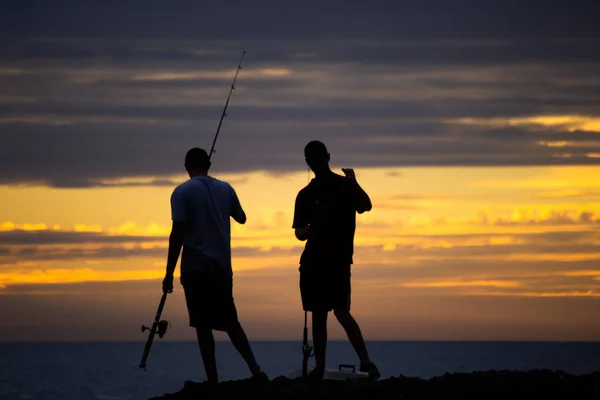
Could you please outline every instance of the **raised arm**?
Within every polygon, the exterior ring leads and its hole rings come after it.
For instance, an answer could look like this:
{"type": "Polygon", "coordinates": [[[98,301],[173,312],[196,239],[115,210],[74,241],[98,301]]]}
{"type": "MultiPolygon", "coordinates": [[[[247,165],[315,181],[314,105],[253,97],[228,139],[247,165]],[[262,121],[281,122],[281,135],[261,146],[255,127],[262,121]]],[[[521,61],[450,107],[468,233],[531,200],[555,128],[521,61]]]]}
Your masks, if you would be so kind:
{"type": "Polygon", "coordinates": [[[370,198],[366,192],[362,188],[357,181],[354,181],[355,185],[356,195],[356,209],[359,214],[370,211],[372,208],[372,204],[370,198]]]}
{"type": "Polygon", "coordinates": [[[353,169],[342,169],[350,183],[356,206],[356,211],[360,214],[370,211],[372,208],[372,204],[369,196],[368,195],[357,182],[353,169]]]}

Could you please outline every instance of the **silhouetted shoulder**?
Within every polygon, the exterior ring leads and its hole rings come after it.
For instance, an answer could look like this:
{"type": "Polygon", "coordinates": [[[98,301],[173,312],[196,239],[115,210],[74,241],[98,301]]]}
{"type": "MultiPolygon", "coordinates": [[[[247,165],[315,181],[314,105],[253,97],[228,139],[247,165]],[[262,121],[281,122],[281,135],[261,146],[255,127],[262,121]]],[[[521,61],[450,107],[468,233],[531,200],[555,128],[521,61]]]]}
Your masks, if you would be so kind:
{"type": "Polygon", "coordinates": [[[177,195],[181,195],[188,190],[188,189],[192,183],[192,181],[193,180],[189,179],[188,180],[176,186],[173,191],[173,194],[177,195]]]}
{"type": "Polygon", "coordinates": [[[297,198],[306,196],[312,190],[315,183],[315,179],[313,178],[308,184],[298,191],[297,198]]]}
{"type": "Polygon", "coordinates": [[[310,187],[308,186],[306,186],[299,190],[297,197],[302,197],[306,195],[310,190],[310,187]]]}
{"type": "Polygon", "coordinates": [[[225,187],[233,191],[235,190],[232,185],[228,182],[224,181],[220,181],[224,186],[225,187]]]}
{"type": "Polygon", "coordinates": [[[216,186],[222,188],[222,189],[233,190],[233,189],[232,185],[228,182],[223,180],[217,179],[219,178],[210,177],[211,182],[213,186],[216,186]]]}

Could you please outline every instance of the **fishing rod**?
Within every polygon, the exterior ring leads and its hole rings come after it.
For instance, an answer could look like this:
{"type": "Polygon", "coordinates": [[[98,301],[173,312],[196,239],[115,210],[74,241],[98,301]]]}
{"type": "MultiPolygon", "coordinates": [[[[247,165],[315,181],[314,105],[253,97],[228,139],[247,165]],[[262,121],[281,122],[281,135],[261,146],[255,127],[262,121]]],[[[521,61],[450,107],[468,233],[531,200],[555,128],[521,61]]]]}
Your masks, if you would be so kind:
{"type": "MultiPolygon", "coordinates": [[[[148,339],[147,340],[139,367],[146,370],[146,363],[155,335],[158,334],[159,338],[163,338],[167,331],[171,327],[171,323],[165,320],[160,319],[166,300],[168,292],[164,291],[159,304],[152,327],[148,327],[142,324],[141,330],[142,332],[149,331],[148,339]]],[[[232,95],[239,72],[242,68],[243,59],[246,51],[243,52],[239,63],[222,113],[210,151],[208,154],[210,162],[212,154],[217,152],[214,149],[224,117],[228,115],[226,112],[232,95]]]]}
{"type": "Polygon", "coordinates": [[[303,353],[302,372],[302,377],[305,378],[308,372],[308,362],[309,358],[313,356],[312,350],[313,350],[312,346],[308,346],[308,340],[307,317],[307,311],[305,311],[304,321],[303,338],[303,344],[302,349],[303,353]]]}
{"type": "Polygon", "coordinates": [[[233,90],[235,90],[235,84],[239,72],[242,68],[242,64],[244,56],[247,51],[243,51],[242,55],[231,86],[223,111],[221,116],[213,142],[209,153],[208,154],[210,159],[213,153],[217,153],[214,149],[220,130],[224,117],[227,116],[226,112],[233,90]]]}
{"type": "MultiPolygon", "coordinates": [[[[308,371],[308,364],[309,358],[314,356],[313,351],[313,347],[308,345],[308,329],[307,327],[308,319],[307,315],[308,313],[305,309],[304,314],[303,342],[302,349],[303,354],[302,371],[302,377],[306,378],[308,371]]],[[[310,168],[311,167],[307,166],[307,178],[309,184],[310,182],[310,168]]]]}

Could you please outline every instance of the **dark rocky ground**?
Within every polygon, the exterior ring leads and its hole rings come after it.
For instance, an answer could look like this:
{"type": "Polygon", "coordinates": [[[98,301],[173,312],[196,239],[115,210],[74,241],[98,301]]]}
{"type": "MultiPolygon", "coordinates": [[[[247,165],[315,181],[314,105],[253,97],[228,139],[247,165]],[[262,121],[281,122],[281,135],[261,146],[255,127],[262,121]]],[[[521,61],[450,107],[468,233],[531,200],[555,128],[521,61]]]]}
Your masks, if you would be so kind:
{"type": "Polygon", "coordinates": [[[541,370],[531,371],[491,371],[447,374],[427,380],[400,376],[374,382],[369,380],[305,382],[299,379],[293,380],[282,377],[273,378],[270,383],[260,383],[249,380],[225,381],[214,387],[210,387],[206,384],[187,381],[179,392],[155,397],[149,400],[212,399],[221,399],[298,400],[303,399],[320,400],[340,400],[377,399],[384,400],[459,399],[463,400],[514,399],[521,398],[546,400],[553,399],[600,399],[600,372],[584,375],[572,375],[559,371],[541,370]]]}

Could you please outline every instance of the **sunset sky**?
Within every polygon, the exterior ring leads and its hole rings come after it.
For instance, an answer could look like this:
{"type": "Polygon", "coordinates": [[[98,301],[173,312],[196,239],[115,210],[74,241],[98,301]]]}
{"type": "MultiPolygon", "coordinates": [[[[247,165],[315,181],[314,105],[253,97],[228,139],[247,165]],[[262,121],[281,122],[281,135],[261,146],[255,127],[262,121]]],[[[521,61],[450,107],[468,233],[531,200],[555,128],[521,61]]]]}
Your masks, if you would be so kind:
{"type": "MultiPolygon", "coordinates": [[[[190,147],[210,148],[242,50],[248,51],[216,147],[211,175],[232,183],[249,218],[246,226],[232,224],[234,293],[240,319],[251,340],[301,339],[303,319],[298,286],[298,262],[304,243],[295,239],[291,226],[295,196],[310,178],[302,153],[306,142],[319,139],[329,147],[334,171],[352,167],[373,202],[373,210],[357,217],[351,306],[367,340],[600,340],[600,26],[594,18],[600,10],[598,1],[569,2],[569,8],[544,1],[430,1],[316,2],[191,2],[127,1],[111,7],[108,2],[74,1],[43,2],[9,1],[0,18],[0,341],[146,340],[139,326],[151,324],[161,295],[170,226],[170,194],[186,177],[182,159],[190,147]]],[[[174,325],[164,340],[194,340],[178,278],[162,315],[174,325]]],[[[330,324],[331,339],[346,338],[332,317],[330,324]]]]}

